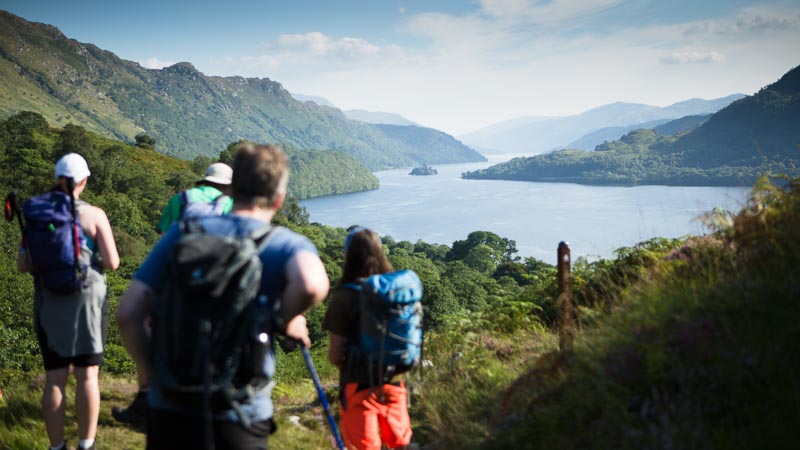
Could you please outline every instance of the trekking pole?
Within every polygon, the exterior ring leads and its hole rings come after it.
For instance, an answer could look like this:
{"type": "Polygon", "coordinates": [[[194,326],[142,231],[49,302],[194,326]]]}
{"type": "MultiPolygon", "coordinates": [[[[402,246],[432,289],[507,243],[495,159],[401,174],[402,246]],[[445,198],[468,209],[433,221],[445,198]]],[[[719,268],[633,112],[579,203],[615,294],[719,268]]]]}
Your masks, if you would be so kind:
{"type": "Polygon", "coordinates": [[[17,190],[13,189],[6,197],[4,203],[4,214],[6,221],[11,222],[16,215],[20,229],[24,234],[24,226],[22,214],[19,207],[17,190]]]}
{"type": "Polygon", "coordinates": [[[321,384],[319,377],[312,360],[309,350],[301,343],[301,350],[307,366],[317,391],[333,435],[336,441],[339,450],[345,450],[344,444],[340,435],[335,420],[331,414],[328,401],[321,384]]]}

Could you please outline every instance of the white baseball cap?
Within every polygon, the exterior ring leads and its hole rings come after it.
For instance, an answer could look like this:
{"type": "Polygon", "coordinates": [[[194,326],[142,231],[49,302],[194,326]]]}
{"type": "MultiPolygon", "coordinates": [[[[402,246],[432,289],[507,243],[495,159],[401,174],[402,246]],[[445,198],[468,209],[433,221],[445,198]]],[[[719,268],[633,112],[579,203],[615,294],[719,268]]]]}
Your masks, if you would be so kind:
{"type": "Polygon", "coordinates": [[[232,177],[233,172],[231,167],[226,164],[219,162],[208,165],[205,177],[199,182],[206,181],[222,185],[231,185],[232,177]]]}
{"type": "Polygon", "coordinates": [[[65,155],[57,161],[55,168],[55,175],[56,179],[63,177],[72,178],[77,183],[88,177],[91,174],[86,161],[82,156],[76,153],[70,153],[65,155]]]}

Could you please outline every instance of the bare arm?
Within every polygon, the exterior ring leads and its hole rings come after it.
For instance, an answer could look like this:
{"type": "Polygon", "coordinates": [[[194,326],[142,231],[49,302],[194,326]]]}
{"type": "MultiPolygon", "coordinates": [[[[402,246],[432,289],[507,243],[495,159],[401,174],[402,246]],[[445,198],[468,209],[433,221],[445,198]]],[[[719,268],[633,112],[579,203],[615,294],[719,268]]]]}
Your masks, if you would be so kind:
{"type": "Polygon", "coordinates": [[[105,269],[115,270],[119,267],[120,261],[110,224],[106,214],[102,209],[93,206],[85,205],[80,208],[78,213],[81,221],[81,224],[88,236],[97,242],[99,252],[105,269]]]}
{"type": "Polygon", "coordinates": [[[97,208],[96,236],[95,236],[105,269],[115,270],[119,267],[120,261],[119,255],[116,246],[111,227],[106,214],[102,209],[97,208]]]}
{"type": "Polygon", "coordinates": [[[147,329],[146,320],[152,310],[154,302],[154,292],[145,283],[134,279],[120,299],[119,305],[116,316],[116,320],[124,345],[135,361],[141,377],[145,375],[145,379],[149,379],[150,367],[150,336],[147,329]]]}
{"type": "Polygon", "coordinates": [[[306,251],[300,251],[288,261],[285,274],[287,281],[282,297],[282,319],[286,326],[285,335],[299,341],[306,347],[311,345],[305,318],[302,313],[314,306],[318,305],[326,296],[330,286],[329,280],[323,264],[316,254],[306,251]]]}
{"type": "Polygon", "coordinates": [[[300,251],[288,261],[285,274],[287,281],[282,297],[282,319],[287,325],[292,318],[319,304],[326,296],[330,287],[330,283],[323,264],[316,254],[306,251],[300,251]]]}

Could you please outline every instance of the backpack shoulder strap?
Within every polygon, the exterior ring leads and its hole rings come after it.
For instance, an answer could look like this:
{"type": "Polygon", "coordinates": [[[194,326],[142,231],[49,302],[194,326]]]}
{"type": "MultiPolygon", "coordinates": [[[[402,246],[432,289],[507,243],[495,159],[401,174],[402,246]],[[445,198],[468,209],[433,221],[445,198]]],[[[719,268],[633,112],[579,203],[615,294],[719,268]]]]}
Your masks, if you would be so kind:
{"type": "Polygon", "coordinates": [[[344,288],[352,290],[359,292],[362,292],[362,283],[350,282],[341,285],[341,288],[344,288]]]}
{"type": "Polygon", "coordinates": [[[213,203],[217,204],[221,204],[229,200],[230,198],[231,197],[223,193],[215,198],[213,201],[213,203]]]}
{"type": "Polygon", "coordinates": [[[200,222],[199,218],[188,218],[180,221],[180,228],[182,235],[193,233],[205,233],[205,230],[200,222]]]}
{"type": "MultiPolygon", "coordinates": [[[[253,239],[256,243],[259,250],[263,249],[266,245],[267,241],[273,233],[278,227],[274,226],[270,224],[264,226],[255,230],[249,234],[249,237],[253,239]]],[[[224,197],[224,195],[217,198],[224,197]]]]}
{"type": "Polygon", "coordinates": [[[183,214],[190,202],[189,203],[189,198],[188,189],[184,190],[179,193],[180,197],[179,212],[179,217],[183,215],[183,214]]]}

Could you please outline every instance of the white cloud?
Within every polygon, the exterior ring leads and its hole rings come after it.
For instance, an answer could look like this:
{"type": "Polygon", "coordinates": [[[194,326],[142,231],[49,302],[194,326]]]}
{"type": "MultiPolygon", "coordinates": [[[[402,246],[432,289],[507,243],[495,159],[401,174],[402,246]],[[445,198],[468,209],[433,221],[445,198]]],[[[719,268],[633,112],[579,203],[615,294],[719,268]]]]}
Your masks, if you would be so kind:
{"type": "Polygon", "coordinates": [[[483,0],[478,8],[464,14],[408,13],[393,31],[413,37],[417,47],[401,47],[355,36],[338,37],[320,32],[282,35],[264,45],[262,54],[230,63],[241,75],[268,77],[281,82],[291,91],[324,96],[343,109],[362,109],[399,113],[419,123],[455,134],[467,132],[503,120],[522,116],[575,114],[606,103],[621,101],[665,105],[692,97],[713,98],[737,92],[750,93],[778,77],[792,65],[786,55],[800,55],[800,31],[793,25],[798,9],[780,15],[776,10],[732,12],[728,20],[647,25],[634,21],[599,27],[593,14],[618,5],[618,0],[543,0],[534,2],[518,0],[483,0]],[[744,31],[766,30],[785,30],[777,33],[762,33],[756,40],[744,31]]]}
{"type": "Polygon", "coordinates": [[[659,57],[659,61],[663,64],[685,64],[708,63],[719,63],[725,61],[725,55],[722,54],[715,51],[704,52],[694,51],[686,51],[684,52],[679,52],[663,55],[659,57]]]}
{"type": "Polygon", "coordinates": [[[621,3],[621,0],[556,0],[546,1],[524,0],[481,0],[482,12],[489,16],[500,20],[543,24],[560,22],[577,18],[581,18],[621,3]]]}
{"type": "Polygon", "coordinates": [[[142,62],[142,66],[149,69],[161,69],[176,64],[176,62],[167,60],[162,60],[156,57],[151,57],[142,62]]]}
{"type": "Polygon", "coordinates": [[[727,20],[705,21],[692,25],[686,30],[685,35],[690,36],[715,34],[720,35],[737,35],[749,33],[758,33],[782,31],[796,29],[800,29],[800,14],[784,16],[769,12],[750,10],[742,12],[735,20],[727,20]]]}
{"type": "Polygon", "coordinates": [[[292,60],[322,58],[337,60],[349,60],[379,57],[381,56],[397,54],[400,48],[396,46],[378,46],[363,39],[352,37],[333,38],[320,32],[311,32],[303,34],[288,34],[280,35],[276,41],[265,44],[266,52],[279,61],[283,59],[292,60]]]}

